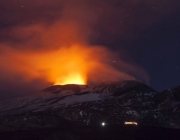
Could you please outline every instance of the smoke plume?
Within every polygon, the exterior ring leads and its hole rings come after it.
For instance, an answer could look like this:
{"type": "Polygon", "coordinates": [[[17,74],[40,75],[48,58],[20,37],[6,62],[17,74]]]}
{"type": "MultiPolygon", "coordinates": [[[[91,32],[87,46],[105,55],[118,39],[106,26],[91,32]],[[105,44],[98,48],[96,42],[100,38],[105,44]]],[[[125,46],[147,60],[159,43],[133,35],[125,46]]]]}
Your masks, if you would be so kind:
{"type": "MultiPolygon", "coordinates": [[[[16,91],[9,91],[7,92],[15,93],[19,92],[19,94],[33,92],[40,90],[45,86],[55,84],[79,83],[80,84],[96,84],[103,81],[110,80],[141,80],[147,83],[148,81],[148,76],[146,72],[132,60],[128,62],[121,57],[121,52],[114,52],[108,47],[91,43],[98,40],[107,42],[113,40],[117,34],[122,35],[126,32],[130,32],[131,28],[127,26],[130,20],[128,17],[137,13],[136,10],[139,5],[139,1],[135,0],[132,0],[130,4],[124,1],[118,2],[112,2],[108,0],[103,1],[99,0],[94,1],[90,0],[46,0],[42,1],[28,0],[25,1],[21,0],[14,1],[10,0],[10,4],[4,1],[0,2],[0,12],[6,13],[1,15],[0,24],[1,22],[0,31],[0,58],[1,86],[8,85],[16,91]],[[103,31],[107,33],[103,36],[103,31]]],[[[154,1],[152,2],[145,0],[143,4],[144,6],[151,5],[154,1]]],[[[138,22],[134,25],[136,31],[142,22],[138,22]]],[[[120,50],[124,51],[123,46],[119,46],[120,50]]],[[[161,5],[161,2],[156,2],[157,6],[161,5]]],[[[149,26],[154,23],[149,24],[145,24],[145,26],[149,26]]],[[[2,88],[1,87],[2,92],[7,91],[2,88]]],[[[166,8],[166,2],[164,4],[166,8]]]]}

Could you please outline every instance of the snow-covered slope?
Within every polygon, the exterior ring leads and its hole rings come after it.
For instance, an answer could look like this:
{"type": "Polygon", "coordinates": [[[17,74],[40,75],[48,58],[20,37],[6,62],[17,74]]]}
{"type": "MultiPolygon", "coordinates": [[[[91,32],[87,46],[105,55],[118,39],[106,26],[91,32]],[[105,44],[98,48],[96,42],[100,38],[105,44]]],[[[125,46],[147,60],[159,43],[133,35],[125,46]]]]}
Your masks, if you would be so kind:
{"type": "MultiPolygon", "coordinates": [[[[0,103],[0,131],[21,130],[45,128],[60,126],[65,127],[63,126],[78,125],[76,126],[98,125],[104,122],[109,125],[122,125],[126,121],[135,121],[143,125],[151,125],[167,127],[180,127],[179,123],[177,123],[170,121],[171,117],[165,115],[167,113],[163,113],[161,108],[163,107],[162,103],[167,97],[161,97],[162,95],[153,89],[146,85],[140,82],[136,81],[125,81],[123,82],[119,82],[103,83],[94,87],[83,86],[81,85],[76,85],[52,86],[45,89],[41,92],[36,97],[15,99],[13,100],[8,100],[0,103]]],[[[176,110],[174,107],[174,113],[176,110]]]]}

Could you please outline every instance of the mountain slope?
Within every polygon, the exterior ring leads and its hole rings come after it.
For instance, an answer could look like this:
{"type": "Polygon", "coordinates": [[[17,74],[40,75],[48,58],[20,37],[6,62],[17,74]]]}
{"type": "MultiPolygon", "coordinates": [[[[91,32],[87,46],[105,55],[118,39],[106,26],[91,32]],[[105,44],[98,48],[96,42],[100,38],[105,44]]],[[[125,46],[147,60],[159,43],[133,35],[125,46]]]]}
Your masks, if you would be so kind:
{"type": "MultiPolygon", "coordinates": [[[[177,120],[177,117],[176,118],[176,123],[172,118],[178,115],[178,111],[176,114],[176,108],[170,107],[170,109],[164,112],[163,111],[166,105],[162,104],[169,98],[169,93],[159,93],[153,89],[146,85],[140,82],[136,81],[122,81],[120,82],[102,83],[94,87],[90,87],[81,85],[76,85],[52,86],[45,89],[36,97],[15,99],[13,100],[8,100],[0,103],[0,131],[3,132],[7,131],[24,130],[29,130],[49,128],[71,126],[97,126],[104,122],[109,125],[123,125],[125,121],[135,121],[142,125],[148,125],[155,126],[179,128],[180,124],[177,120]],[[167,114],[171,114],[171,111],[175,112],[173,116],[167,114]]],[[[172,95],[176,95],[174,91],[172,95]]],[[[173,107],[179,107],[179,103],[178,105],[173,107]]]]}

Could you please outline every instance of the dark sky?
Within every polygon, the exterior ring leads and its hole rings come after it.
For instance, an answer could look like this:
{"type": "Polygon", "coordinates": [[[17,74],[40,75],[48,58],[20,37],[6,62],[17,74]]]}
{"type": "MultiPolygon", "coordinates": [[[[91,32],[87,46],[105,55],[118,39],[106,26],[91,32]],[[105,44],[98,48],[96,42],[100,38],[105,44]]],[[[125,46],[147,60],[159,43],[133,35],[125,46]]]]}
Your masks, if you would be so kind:
{"type": "MultiPolygon", "coordinates": [[[[155,89],[161,91],[167,88],[180,85],[180,0],[105,0],[46,0],[42,1],[30,0],[9,0],[0,2],[0,56],[4,56],[8,51],[12,49],[21,53],[34,52],[38,53],[38,52],[54,50],[61,46],[78,42],[88,42],[89,45],[102,45],[111,50],[119,53],[123,62],[134,64],[136,65],[148,73],[149,77],[149,85],[155,89]],[[56,28],[61,28],[57,35],[53,33],[56,32],[56,28]],[[57,40],[61,40],[58,45],[55,43],[51,46],[52,42],[57,42],[57,40]],[[68,28],[67,33],[63,33],[67,31],[63,31],[68,28]],[[51,37],[51,41],[47,39],[51,37]]],[[[1,70],[0,83],[0,100],[8,99],[31,94],[36,92],[44,88],[50,84],[41,78],[36,78],[29,80],[25,80],[21,73],[12,72],[16,64],[15,59],[12,55],[7,55],[10,59],[4,59],[4,57],[0,57],[1,70]],[[8,71],[6,68],[8,64],[8,71]]]]}

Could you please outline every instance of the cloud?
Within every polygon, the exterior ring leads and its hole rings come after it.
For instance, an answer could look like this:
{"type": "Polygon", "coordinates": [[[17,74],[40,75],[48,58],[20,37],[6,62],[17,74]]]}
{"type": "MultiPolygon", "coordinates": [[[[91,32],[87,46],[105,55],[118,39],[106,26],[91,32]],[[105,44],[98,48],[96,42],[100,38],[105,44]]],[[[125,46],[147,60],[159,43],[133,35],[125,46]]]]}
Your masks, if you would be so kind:
{"type": "MultiPolygon", "coordinates": [[[[8,92],[10,96],[16,94],[20,95],[41,90],[42,87],[53,83],[57,77],[64,77],[60,74],[68,75],[68,71],[72,71],[70,66],[74,61],[74,66],[72,69],[79,72],[80,71],[88,83],[100,82],[109,79],[113,80],[122,79],[136,79],[148,82],[148,76],[146,72],[132,60],[128,56],[125,60],[122,56],[122,52],[126,52],[122,45],[118,46],[119,53],[115,53],[109,48],[102,46],[102,45],[114,42],[118,43],[117,38],[121,40],[126,39],[132,40],[137,38],[136,32],[154,24],[157,24],[170,10],[175,4],[176,0],[168,1],[156,1],[144,0],[143,2],[139,0],[123,1],[98,0],[94,1],[90,0],[46,0],[42,1],[28,0],[9,0],[9,1],[0,1],[0,11],[1,15],[0,24],[0,64],[2,76],[0,82],[5,83],[14,89],[14,91],[8,92]],[[24,89],[24,85],[28,85],[26,89],[24,89]]],[[[0,88],[5,92],[7,88],[3,88],[4,84],[0,84],[0,88]]]]}

